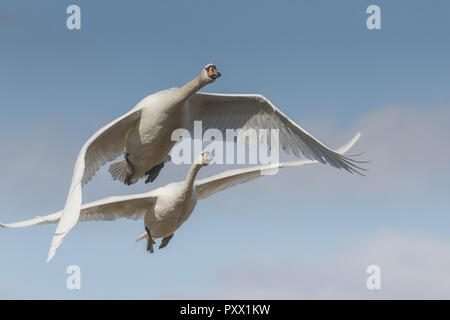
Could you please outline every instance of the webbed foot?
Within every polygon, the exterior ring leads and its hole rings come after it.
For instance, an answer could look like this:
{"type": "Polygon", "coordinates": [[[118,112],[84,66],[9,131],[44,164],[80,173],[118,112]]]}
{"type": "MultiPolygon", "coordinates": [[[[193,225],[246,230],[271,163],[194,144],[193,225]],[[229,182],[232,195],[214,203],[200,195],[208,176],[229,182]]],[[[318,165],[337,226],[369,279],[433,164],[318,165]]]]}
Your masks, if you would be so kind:
{"type": "Polygon", "coordinates": [[[124,156],[127,166],[127,174],[124,180],[124,183],[128,185],[130,185],[134,182],[132,182],[134,175],[135,172],[134,167],[130,160],[129,159],[129,153],[127,152],[125,152],[124,156]]]}
{"type": "Polygon", "coordinates": [[[161,170],[164,166],[164,162],[161,163],[155,166],[146,172],[145,171],[145,175],[147,175],[147,177],[145,181],[146,184],[155,180],[159,174],[161,170]]]}
{"type": "Polygon", "coordinates": [[[159,249],[161,249],[167,246],[171,239],[172,239],[173,235],[172,233],[170,236],[166,237],[163,238],[159,247],[159,249]]]}
{"type": "Polygon", "coordinates": [[[155,243],[155,242],[152,237],[149,229],[146,227],[145,229],[148,235],[147,244],[147,248],[146,248],[149,253],[153,253],[154,251],[153,246],[155,243]]]}

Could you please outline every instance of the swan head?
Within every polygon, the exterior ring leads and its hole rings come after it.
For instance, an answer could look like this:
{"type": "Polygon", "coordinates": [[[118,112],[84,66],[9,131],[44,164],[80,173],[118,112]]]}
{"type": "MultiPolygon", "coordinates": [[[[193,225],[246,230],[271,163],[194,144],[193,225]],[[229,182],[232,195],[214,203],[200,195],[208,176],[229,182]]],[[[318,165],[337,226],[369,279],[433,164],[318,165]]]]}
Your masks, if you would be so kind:
{"type": "Polygon", "coordinates": [[[216,79],[221,76],[221,73],[217,71],[217,69],[215,65],[213,64],[207,64],[202,70],[200,75],[200,79],[205,83],[211,83],[215,81],[215,79],[216,79]]]}
{"type": "Polygon", "coordinates": [[[201,166],[205,166],[209,165],[212,161],[213,159],[209,151],[203,151],[198,157],[195,163],[200,165],[201,166]]]}

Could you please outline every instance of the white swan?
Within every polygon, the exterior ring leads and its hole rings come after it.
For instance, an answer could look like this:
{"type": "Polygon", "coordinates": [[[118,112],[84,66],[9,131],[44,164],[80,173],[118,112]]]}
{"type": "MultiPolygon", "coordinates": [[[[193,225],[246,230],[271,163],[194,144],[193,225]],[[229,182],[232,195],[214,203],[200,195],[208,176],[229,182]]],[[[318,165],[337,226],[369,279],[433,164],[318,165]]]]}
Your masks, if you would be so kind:
{"type": "Polygon", "coordinates": [[[327,147],[286,116],[264,96],[255,94],[224,94],[196,93],[203,87],[212,82],[221,75],[213,64],[208,64],[202,70],[200,75],[180,88],[167,89],[144,98],[130,111],[99,130],[83,145],[75,164],[72,181],[62,215],[52,240],[47,261],[51,260],[62,241],[78,220],[82,201],[82,186],[92,178],[101,166],[123,154],[125,159],[111,165],[110,172],[114,178],[131,185],[147,174],[146,182],[153,181],[157,176],[175,142],[171,140],[171,135],[174,130],[180,128],[192,129],[194,120],[201,120],[203,131],[214,127],[221,130],[230,129],[269,129],[276,128],[280,130],[280,145],[288,154],[292,153],[299,157],[326,163],[338,168],[343,168],[351,172],[358,172],[359,167],[355,166],[355,161],[327,147]]]}
{"type": "MultiPolygon", "coordinates": [[[[238,184],[247,182],[268,174],[272,169],[297,166],[318,162],[314,160],[303,159],[305,160],[231,170],[203,179],[195,181],[196,176],[201,167],[209,164],[212,159],[209,152],[203,152],[191,167],[185,180],[180,182],[172,183],[160,188],[145,193],[132,195],[110,197],[86,204],[81,207],[80,221],[103,220],[114,220],[118,218],[136,219],[144,219],[146,232],[136,240],[147,238],[147,250],[152,253],[155,238],[163,238],[159,248],[165,247],[173,236],[174,232],[188,219],[195,207],[198,199],[202,199],[238,184]]],[[[63,211],[45,216],[41,216],[25,221],[8,224],[0,224],[0,227],[17,228],[41,224],[58,223],[63,215],[63,211]]],[[[343,153],[350,149],[360,136],[359,133],[350,143],[340,149],[343,153]]]]}

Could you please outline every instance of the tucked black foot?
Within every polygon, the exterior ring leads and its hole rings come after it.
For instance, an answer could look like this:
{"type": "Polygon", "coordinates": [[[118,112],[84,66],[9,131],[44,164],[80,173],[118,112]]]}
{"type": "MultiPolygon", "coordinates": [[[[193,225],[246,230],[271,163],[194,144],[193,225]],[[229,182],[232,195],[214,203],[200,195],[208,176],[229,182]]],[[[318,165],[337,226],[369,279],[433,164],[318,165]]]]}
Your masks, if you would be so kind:
{"type": "Polygon", "coordinates": [[[163,162],[158,165],[155,166],[146,172],[145,171],[145,175],[147,175],[147,177],[145,181],[146,184],[155,180],[159,174],[161,170],[164,166],[164,162],[163,162]]]}
{"type": "Polygon", "coordinates": [[[154,252],[153,245],[154,243],[155,245],[155,241],[153,240],[149,229],[146,227],[145,229],[148,235],[147,244],[147,250],[149,253],[153,253],[154,252]]]}
{"type": "Polygon", "coordinates": [[[124,182],[125,184],[130,185],[132,184],[132,180],[135,172],[134,167],[130,160],[129,159],[129,154],[127,151],[124,155],[125,160],[127,164],[127,174],[124,180],[124,182]]]}
{"type": "Polygon", "coordinates": [[[172,233],[170,236],[163,238],[159,247],[159,249],[161,249],[167,246],[171,239],[172,239],[173,235],[172,233]]]}
{"type": "Polygon", "coordinates": [[[127,175],[124,180],[124,183],[127,185],[131,185],[132,183],[133,175],[127,175]]]}

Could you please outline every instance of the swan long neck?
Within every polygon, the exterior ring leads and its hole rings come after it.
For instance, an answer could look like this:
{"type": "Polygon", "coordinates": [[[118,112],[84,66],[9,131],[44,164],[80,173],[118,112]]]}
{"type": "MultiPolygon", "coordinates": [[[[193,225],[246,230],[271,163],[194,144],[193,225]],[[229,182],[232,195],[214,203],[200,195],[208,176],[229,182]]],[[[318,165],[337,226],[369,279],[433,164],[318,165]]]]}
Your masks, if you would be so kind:
{"type": "Polygon", "coordinates": [[[193,163],[189,170],[185,183],[186,187],[189,189],[193,188],[193,187],[195,180],[196,177],[199,171],[203,166],[202,164],[194,163],[193,163]]]}
{"type": "Polygon", "coordinates": [[[192,96],[193,95],[206,85],[206,83],[202,82],[200,78],[200,76],[197,77],[190,81],[180,88],[181,100],[185,100],[192,96]]]}

